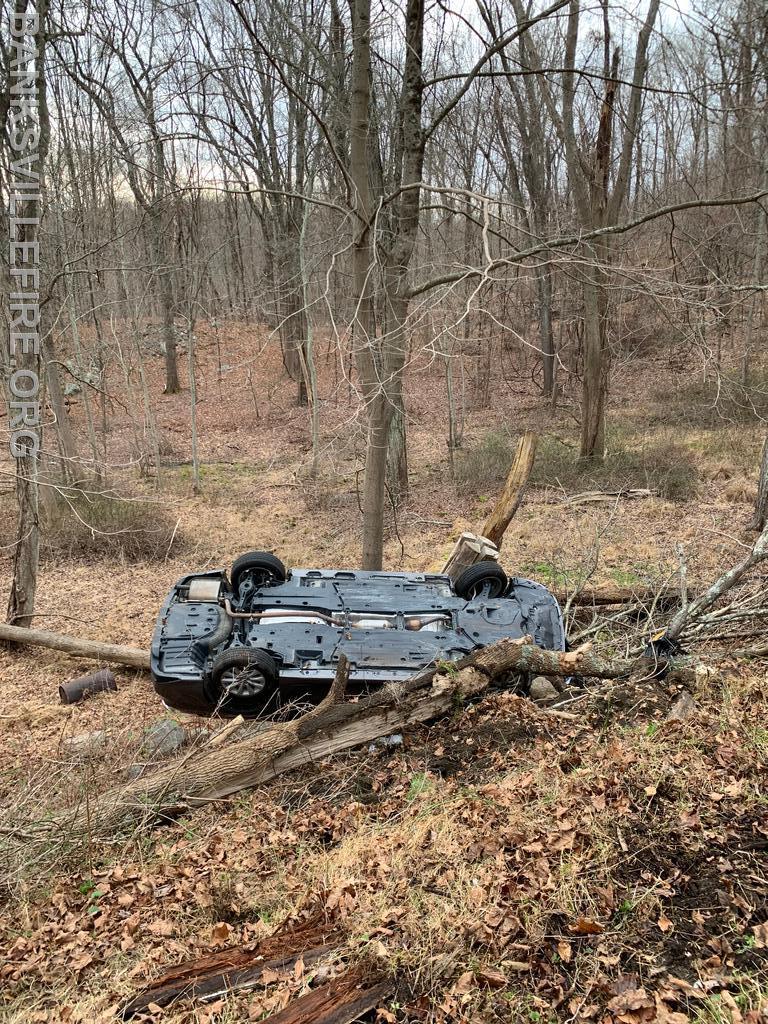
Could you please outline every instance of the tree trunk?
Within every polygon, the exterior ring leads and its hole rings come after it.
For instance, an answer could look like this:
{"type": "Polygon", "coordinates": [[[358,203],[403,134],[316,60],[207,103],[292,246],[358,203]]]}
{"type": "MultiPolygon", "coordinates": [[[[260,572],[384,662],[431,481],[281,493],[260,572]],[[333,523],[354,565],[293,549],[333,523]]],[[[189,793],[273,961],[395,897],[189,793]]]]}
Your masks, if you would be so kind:
{"type": "Polygon", "coordinates": [[[163,266],[162,246],[157,254],[158,264],[156,272],[160,275],[160,294],[162,325],[162,336],[165,355],[165,394],[177,394],[180,390],[174,317],[174,304],[173,285],[170,268],[163,266]]]}
{"type": "Polygon", "coordinates": [[[351,79],[349,172],[354,188],[353,284],[354,290],[353,344],[368,421],[363,499],[362,568],[381,569],[383,553],[383,526],[387,444],[389,424],[386,404],[381,393],[376,348],[376,335],[373,298],[374,254],[371,226],[371,193],[368,164],[368,148],[371,113],[370,106],[370,0],[354,0],[352,11],[353,54],[351,79]]]}
{"type": "Polygon", "coordinates": [[[52,333],[41,336],[41,345],[46,385],[52,413],[61,462],[57,476],[65,483],[80,482],[82,474],[80,466],[76,468],[77,458],[77,447],[68,413],[65,405],[60,373],[52,338],[52,333]]]}
{"type": "Polygon", "coordinates": [[[610,367],[610,355],[607,332],[608,297],[604,267],[596,262],[599,258],[598,250],[593,248],[589,258],[593,261],[585,270],[585,279],[583,283],[584,313],[584,357],[582,391],[581,430],[580,457],[586,461],[602,461],[605,451],[605,424],[607,389],[610,367]]]}
{"type": "MultiPolygon", "coordinates": [[[[42,445],[42,427],[40,411],[40,338],[43,333],[38,285],[33,344],[18,344],[10,351],[11,361],[15,361],[15,369],[9,384],[11,395],[9,418],[12,429],[15,421],[20,432],[14,448],[16,477],[15,484],[18,513],[13,556],[12,580],[7,609],[8,621],[25,628],[32,623],[35,603],[40,542],[39,521],[39,452],[42,445]],[[26,402],[31,405],[31,418],[27,416],[26,402]],[[14,377],[19,385],[14,389],[14,377]]],[[[39,133],[37,145],[25,143],[13,155],[18,161],[29,159],[28,179],[34,184],[29,197],[16,202],[15,214],[21,221],[14,231],[14,240],[32,246],[39,246],[40,222],[44,210],[45,166],[50,140],[50,127],[45,75],[45,47],[47,28],[47,0],[38,0],[34,8],[38,23],[26,37],[30,49],[37,48],[33,66],[37,92],[37,114],[39,133]]],[[[25,255],[18,264],[39,269],[40,258],[25,255]]],[[[25,15],[26,4],[16,3],[17,17],[25,15]]]]}
{"type": "Polygon", "coordinates": [[[539,300],[540,340],[543,364],[543,391],[544,397],[551,397],[555,386],[555,348],[552,321],[552,279],[551,268],[548,262],[540,267],[537,274],[537,287],[539,300]]]}
{"type": "Polygon", "coordinates": [[[752,530],[762,531],[765,527],[768,520],[768,434],[764,441],[759,475],[758,490],[754,515],[751,525],[752,530]]]}
{"type": "Polygon", "coordinates": [[[378,392],[369,404],[363,500],[363,534],[362,569],[381,570],[383,561],[384,507],[386,491],[387,452],[392,408],[385,394],[378,392]]]}
{"type": "Polygon", "coordinates": [[[407,429],[404,403],[402,371],[394,378],[388,390],[388,398],[392,406],[388,438],[387,467],[387,485],[390,499],[395,506],[407,499],[409,486],[408,475],[407,442],[407,429]]]}

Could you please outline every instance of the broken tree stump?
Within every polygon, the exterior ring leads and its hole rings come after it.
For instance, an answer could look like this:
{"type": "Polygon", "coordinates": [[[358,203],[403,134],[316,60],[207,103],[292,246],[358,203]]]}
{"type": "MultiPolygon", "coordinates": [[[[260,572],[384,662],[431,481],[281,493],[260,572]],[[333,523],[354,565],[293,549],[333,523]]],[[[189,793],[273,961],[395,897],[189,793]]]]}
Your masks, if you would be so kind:
{"type": "Polygon", "coordinates": [[[521,505],[534,463],[538,439],[538,435],[532,431],[525,431],[519,441],[512,465],[503,490],[482,529],[482,534],[499,549],[507,528],[511,520],[521,505]]]}
{"type": "Polygon", "coordinates": [[[449,576],[452,580],[456,580],[466,568],[478,562],[487,560],[498,561],[499,555],[498,548],[488,538],[466,531],[460,535],[441,573],[449,576]]]}

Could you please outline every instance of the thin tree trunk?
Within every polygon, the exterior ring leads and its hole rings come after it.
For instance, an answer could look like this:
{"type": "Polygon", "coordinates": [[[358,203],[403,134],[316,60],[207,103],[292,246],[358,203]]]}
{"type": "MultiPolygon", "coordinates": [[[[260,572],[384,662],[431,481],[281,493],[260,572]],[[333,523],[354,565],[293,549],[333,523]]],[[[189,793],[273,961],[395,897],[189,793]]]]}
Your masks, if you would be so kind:
{"type": "Polygon", "coordinates": [[[762,531],[765,527],[768,520],[768,434],[764,441],[759,474],[758,491],[753,519],[751,525],[751,529],[762,531]]]}
{"type": "Polygon", "coordinates": [[[602,460],[605,452],[605,423],[607,388],[610,366],[610,356],[607,333],[607,311],[608,301],[604,270],[597,262],[598,254],[593,248],[591,257],[594,262],[586,268],[583,286],[584,310],[584,364],[583,369],[580,456],[585,461],[602,460]]]}
{"type": "Polygon", "coordinates": [[[551,397],[555,384],[555,348],[552,321],[552,279],[551,268],[548,262],[540,267],[537,274],[537,286],[539,302],[539,315],[540,337],[543,365],[543,391],[544,397],[551,397]]]}
{"type": "Polygon", "coordinates": [[[70,420],[65,404],[58,362],[56,358],[51,332],[41,336],[41,346],[46,384],[54,420],[54,427],[60,454],[59,475],[63,482],[70,484],[79,480],[81,476],[80,468],[76,469],[77,457],[77,447],[70,420]]]}
{"type": "MultiPolygon", "coordinates": [[[[15,483],[18,514],[13,556],[12,579],[7,609],[7,618],[10,623],[23,627],[31,626],[34,613],[40,545],[39,502],[39,452],[42,446],[42,428],[38,406],[35,423],[30,425],[33,437],[21,440],[15,451],[16,474],[15,483]]],[[[16,204],[16,216],[22,219],[16,230],[16,241],[38,246],[45,191],[45,167],[50,141],[50,127],[45,75],[45,44],[47,28],[47,0],[38,0],[35,9],[38,25],[27,37],[27,42],[34,42],[37,51],[33,66],[37,92],[37,111],[39,134],[36,153],[27,149],[14,153],[17,159],[30,158],[30,178],[36,186],[30,197],[16,204]]],[[[24,398],[40,399],[39,382],[41,367],[39,338],[45,332],[39,320],[41,309],[38,301],[37,344],[16,346],[16,373],[26,373],[23,386],[24,398]],[[38,380],[38,389],[34,396],[28,394],[27,380],[38,380]]],[[[21,21],[25,15],[27,3],[16,1],[16,17],[21,21]]],[[[17,413],[12,400],[9,412],[11,426],[17,413]]]]}
{"type": "Polygon", "coordinates": [[[350,176],[354,189],[354,211],[353,272],[355,311],[353,319],[353,341],[368,421],[363,499],[363,525],[362,566],[366,569],[381,569],[383,556],[383,526],[388,428],[387,404],[382,395],[377,366],[373,291],[374,255],[370,221],[372,208],[368,166],[368,146],[370,123],[370,0],[355,0],[352,12],[353,52],[350,113],[350,176]]]}

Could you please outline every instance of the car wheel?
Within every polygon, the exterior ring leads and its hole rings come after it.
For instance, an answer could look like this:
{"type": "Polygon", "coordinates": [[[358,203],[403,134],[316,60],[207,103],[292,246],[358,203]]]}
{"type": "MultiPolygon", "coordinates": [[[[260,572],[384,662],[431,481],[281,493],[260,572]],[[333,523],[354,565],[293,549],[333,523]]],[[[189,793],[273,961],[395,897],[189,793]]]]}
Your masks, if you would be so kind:
{"type": "Polygon", "coordinates": [[[259,551],[252,551],[239,556],[233,563],[230,574],[230,579],[234,592],[238,591],[240,581],[246,573],[252,577],[257,586],[269,585],[285,581],[287,574],[285,566],[279,558],[269,552],[259,551]]]}
{"type": "Polygon", "coordinates": [[[457,596],[469,600],[482,595],[492,598],[499,598],[505,591],[508,584],[507,575],[498,563],[491,561],[482,561],[468,567],[459,575],[454,584],[454,590],[457,596]]]}
{"type": "Polygon", "coordinates": [[[210,671],[212,698],[221,712],[232,715],[241,714],[247,717],[252,717],[277,708],[278,682],[278,668],[274,659],[267,653],[259,649],[239,647],[226,650],[215,658],[210,671]]]}

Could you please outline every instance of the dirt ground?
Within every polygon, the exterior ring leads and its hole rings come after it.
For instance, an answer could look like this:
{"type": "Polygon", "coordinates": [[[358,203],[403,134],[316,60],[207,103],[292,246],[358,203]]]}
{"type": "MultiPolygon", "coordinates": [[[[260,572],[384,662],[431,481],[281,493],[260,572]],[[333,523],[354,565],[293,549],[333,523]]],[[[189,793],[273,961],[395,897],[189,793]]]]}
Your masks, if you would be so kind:
{"type": "MultiPolygon", "coordinates": [[[[345,939],[320,967],[301,964],[247,993],[150,1013],[143,1019],[214,1023],[265,1019],[314,982],[339,975],[350,962],[398,981],[368,1019],[389,1022],[573,1021],[756,1022],[768,1019],[767,688],[764,661],[725,661],[697,698],[697,711],[687,722],[662,722],[676,695],[660,686],[654,714],[627,714],[637,695],[621,692],[586,707],[579,720],[555,720],[514,693],[497,693],[432,728],[412,730],[400,746],[355,752],[189,815],[168,827],[60,854],[25,840],[23,825],[119,783],[138,758],[143,730],[166,715],[144,674],[118,670],[118,692],[63,709],[57,685],[94,667],[49,651],[0,650],[0,789],[8,823],[1,831],[4,911],[0,927],[0,1019],[15,1023],[115,1020],[115,1008],[166,969],[189,957],[266,937],[286,920],[323,920],[340,929],[345,939]],[[67,740],[94,729],[105,732],[105,746],[95,758],[72,752],[67,740]]],[[[200,326],[197,350],[201,491],[192,493],[188,393],[161,395],[161,359],[151,359],[149,379],[163,442],[161,481],[139,477],[133,438],[141,426],[134,402],[118,390],[109,417],[110,482],[175,524],[173,543],[150,562],[47,550],[38,582],[39,626],[83,637],[147,648],[160,603],[174,580],[190,570],[226,565],[246,549],[272,549],[290,566],[356,566],[360,547],[358,492],[364,436],[353,393],[325,343],[320,344],[320,474],[313,479],[308,411],[295,405],[276,350],[256,328],[200,326]],[[217,370],[217,343],[229,364],[217,370]]],[[[683,397],[701,372],[648,361],[618,366],[609,420],[622,445],[637,448],[673,440],[692,453],[698,493],[685,499],[567,501],[581,487],[534,486],[506,536],[501,560],[509,572],[572,588],[590,572],[592,581],[642,587],[676,580],[682,543],[693,590],[740,556],[750,516],[763,426],[706,416],[672,424],[657,384],[683,397]]],[[[385,568],[439,568],[459,531],[481,525],[494,492],[457,490],[449,472],[443,366],[421,359],[411,367],[408,393],[411,497],[388,527],[385,568]]],[[[537,394],[526,368],[502,360],[487,402],[473,397],[471,361],[466,364],[466,447],[495,431],[514,436],[527,426],[573,445],[576,434],[573,397],[565,396],[554,411],[537,394]]],[[[13,512],[11,465],[2,463],[0,576],[8,592],[13,512]]],[[[655,625],[648,621],[631,634],[597,634],[607,653],[620,653],[655,625]]],[[[84,438],[83,396],[74,397],[73,415],[84,438]]]]}

